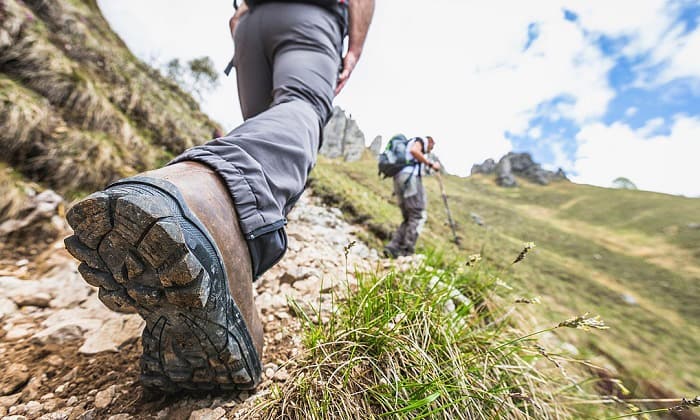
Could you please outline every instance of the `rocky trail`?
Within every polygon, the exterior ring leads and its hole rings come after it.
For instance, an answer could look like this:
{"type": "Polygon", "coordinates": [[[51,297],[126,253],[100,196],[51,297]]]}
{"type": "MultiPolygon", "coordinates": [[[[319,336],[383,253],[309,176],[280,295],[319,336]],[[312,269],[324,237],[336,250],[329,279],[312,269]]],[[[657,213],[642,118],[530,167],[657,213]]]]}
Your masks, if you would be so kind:
{"type": "Polygon", "coordinates": [[[105,308],[98,299],[96,290],[83,281],[77,271],[77,263],[66,253],[61,240],[51,244],[34,258],[10,262],[5,256],[0,268],[0,391],[0,419],[107,419],[116,420],[136,418],[179,419],[201,419],[242,418],[257,399],[269,394],[271,385],[289,380],[288,370],[302,349],[300,333],[301,323],[293,301],[317,322],[325,322],[333,306],[334,295],[352,286],[354,270],[371,271],[388,267],[390,263],[379,258],[376,252],[357,240],[354,234],[361,228],[347,224],[338,209],[324,207],[308,192],[292,211],[288,227],[289,249],[283,261],[267,273],[256,284],[256,301],[263,317],[265,328],[264,376],[261,386],[253,393],[193,397],[152,395],[139,384],[140,335],[144,324],[139,316],[116,314],[105,308]],[[28,267],[50,267],[44,275],[36,276],[28,267]]]}

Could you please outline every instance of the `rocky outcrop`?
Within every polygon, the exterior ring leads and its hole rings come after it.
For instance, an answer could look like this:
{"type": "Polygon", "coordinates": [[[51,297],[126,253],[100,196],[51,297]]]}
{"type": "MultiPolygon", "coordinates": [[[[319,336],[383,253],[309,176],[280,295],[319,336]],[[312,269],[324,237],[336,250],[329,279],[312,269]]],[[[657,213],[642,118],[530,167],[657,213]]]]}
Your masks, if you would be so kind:
{"type": "Polygon", "coordinates": [[[339,107],[335,107],[331,118],[325,127],[323,133],[323,144],[319,152],[322,155],[331,158],[342,158],[346,161],[356,161],[360,159],[365,149],[365,138],[364,134],[360,129],[356,121],[349,116],[339,107]]]}
{"type": "Polygon", "coordinates": [[[382,135],[377,135],[372,142],[369,147],[369,151],[371,152],[373,156],[378,156],[382,151],[382,135]]]}
{"type": "Polygon", "coordinates": [[[518,185],[516,177],[523,178],[531,182],[542,185],[547,185],[553,181],[568,180],[564,172],[561,168],[554,172],[543,169],[540,164],[535,162],[529,153],[517,153],[511,152],[501,158],[498,163],[491,159],[487,159],[481,164],[474,164],[471,170],[471,174],[483,174],[490,175],[495,174],[498,185],[505,187],[514,187],[518,185]]]}

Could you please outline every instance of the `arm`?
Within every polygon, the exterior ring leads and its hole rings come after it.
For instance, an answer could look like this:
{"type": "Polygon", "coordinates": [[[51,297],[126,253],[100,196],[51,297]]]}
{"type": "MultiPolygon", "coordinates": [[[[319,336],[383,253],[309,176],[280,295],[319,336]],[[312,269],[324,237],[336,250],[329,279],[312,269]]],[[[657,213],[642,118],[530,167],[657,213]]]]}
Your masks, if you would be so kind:
{"type": "Polygon", "coordinates": [[[363,48],[375,8],[375,0],[349,0],[349,41],[347,54],[343,59],[343,70],[339,76],[335,94],[339,94],[347,82],[362,53],[363,48]]]}
{"type": "Polygon", "coordinates": [[[244,0],[229,21],[230,32],[233,39],[235,28],[241,17],[249,10],[246,2],[244,0]]]}
{"type": "Polygon", "coordinates": [[[424,164],[430,167],[436,171],[440,171],[440,164],[429,161],[423,152],[423,145],[420,141],[415,141],[410,150],[411,155],[419,162],[424,164]]]}

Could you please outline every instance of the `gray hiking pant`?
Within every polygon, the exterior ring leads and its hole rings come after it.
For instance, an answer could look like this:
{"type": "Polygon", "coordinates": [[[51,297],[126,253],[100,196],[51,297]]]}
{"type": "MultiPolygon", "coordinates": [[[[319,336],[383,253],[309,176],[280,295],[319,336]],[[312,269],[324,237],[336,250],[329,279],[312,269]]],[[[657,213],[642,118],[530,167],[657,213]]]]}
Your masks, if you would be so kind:
{"type": "Polygon", "coordinates": [[[387,246],[393,250],[398,251],[399,255],[412,255],[415,251],[415,245],[419,235],[427,219],[425,192],[422,183],[422,178],[416,174],[412,175],[400,172],[394,176],[394,192],[398,199],[399,206],[402,214],[402,222],[394,234],[391,241],[387,246]]]}
{"type": "Polygon", "coordinates": [[[233,199],[240,221],[240,225],[247,239],[256,278],[281,259],[286,249],[285,217],[303,192],[308,176],[315,164],[322,128],[330,117],[341,56],[343,30],[338,19],[332,12],[316,6],[300,3],[271,2],[263,4],[243,15],[234,33],[235,49],[234,63],[236,68],[240,103],[245,122],[225,136],[188,150],[171,162],[196,161],[211,167],[224,181],[233,199]]]}

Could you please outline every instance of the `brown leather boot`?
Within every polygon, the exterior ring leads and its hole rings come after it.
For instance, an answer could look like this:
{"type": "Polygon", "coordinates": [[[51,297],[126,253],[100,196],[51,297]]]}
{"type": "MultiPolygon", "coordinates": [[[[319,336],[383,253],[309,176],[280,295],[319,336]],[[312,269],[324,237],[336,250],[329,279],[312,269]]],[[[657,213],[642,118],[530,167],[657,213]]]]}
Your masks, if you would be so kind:
{"type": "Polygon", "coordinates": [[[116,182],[104,191],[95,193],[76,204],[66,215],[76,234],[65,240],[67,250],[80,261],[79,271],[88,283],[99,288],[99,297],[106,306],[118,312],[138,312],[147,322],[142,337],[141,379],[145,386],[167,392],[254,389],[260,381],[263,334],[261,322],[254,304],[250,256],[231,198],[221,179],[207,167],[193,162],[184,162],[116,182]]]}

